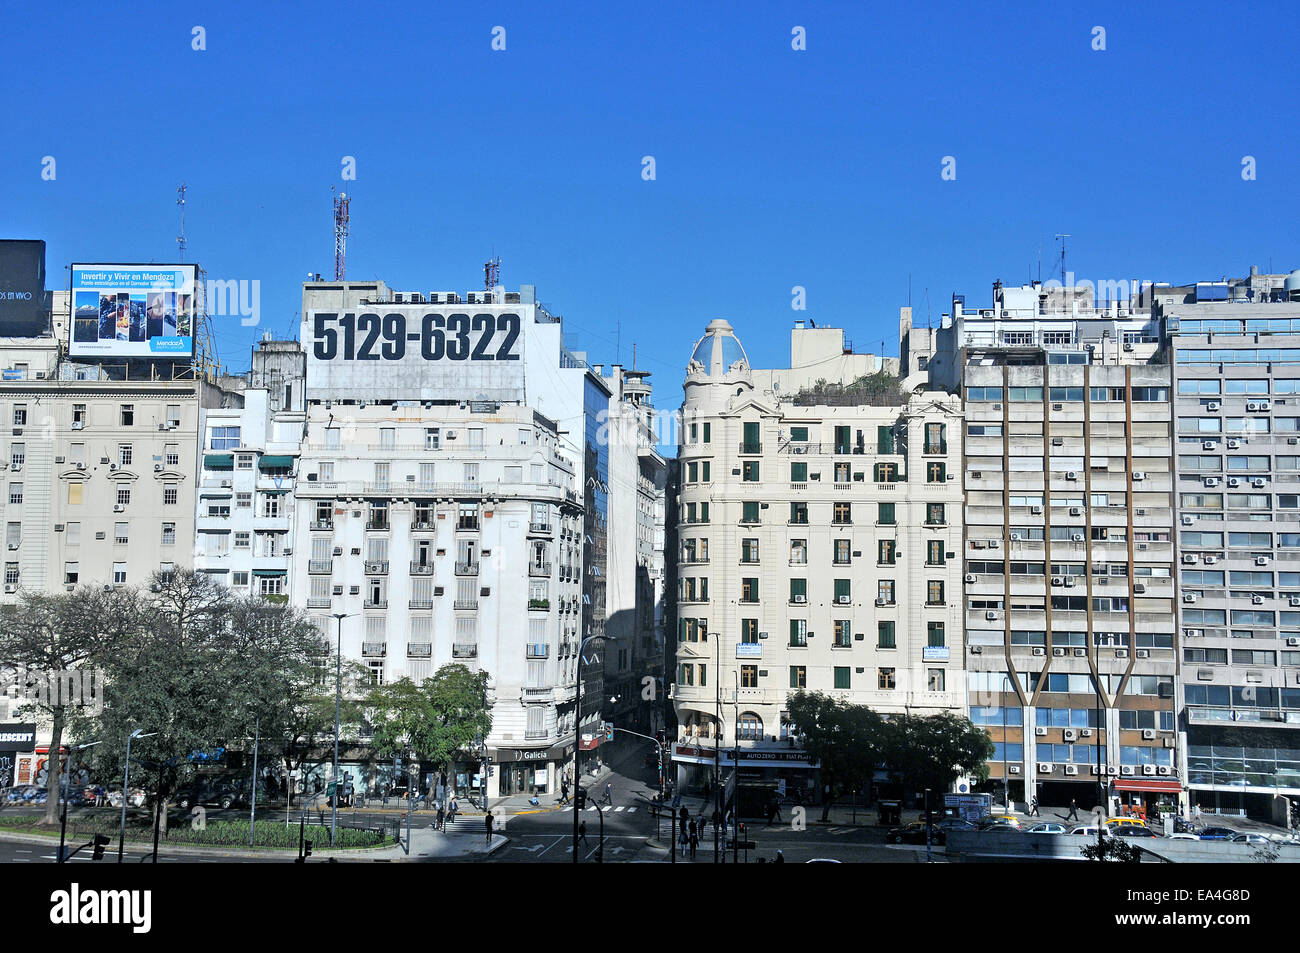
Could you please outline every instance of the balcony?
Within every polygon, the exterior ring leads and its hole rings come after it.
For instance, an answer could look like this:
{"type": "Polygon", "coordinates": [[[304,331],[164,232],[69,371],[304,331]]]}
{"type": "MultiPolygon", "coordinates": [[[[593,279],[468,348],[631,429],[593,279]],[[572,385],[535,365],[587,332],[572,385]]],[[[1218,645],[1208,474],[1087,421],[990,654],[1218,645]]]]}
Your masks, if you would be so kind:
{"type": "Polygon", "coordinates": [[[310,522],[310,531],[333,531],[334,527],[334,524],[332,520],[318,520],[310,522]]]}
{"type": "Polygon", "coordinates": [[[328,597],[309,597],[307,601],[308,608],[329,608],[331,605],[331,599],[328,597]]]}
{"type": "Polygon", "coordinates": [[[472,562],[459,562],[455,563],[455,575],[478,575],[479,571],[479,563],[476,561],[472,562]]]}
{"type": "Polygon", "coordinates": [[[740,442],[738,453],[746,455],[757,455],[762,453],[762,443],[757,441],[740,442]]]}
{"type": "Polygon", "coordinates": [[[410,575],[432,575],[434,568],[432,563],[424,562],[418,562],[412,561],[410,564],[410,575]]]}
{"type": "Polygon", "coordinates": [[[477,644],[453,643],[452,654],[454,658],[476,658],[478,655],[478,648],[477,644]]]}
{"type": "Polygon", "coordinates": [[[364,565],[364,573],[368,575],[384,575],[388,574],[389,568],[389,561],[367,561],[364,565]]]}
{"type": "Polygon", "coordinates": [[[530,562],[527,573],[531,576],[550,577],[551,573],[551,564],[548,562],[535,563],[537,562],[530,562]]]}
{"type": "Polygon", "coordinates": [[[545,659],[549,657],[549,644],[545,643],[529,643],[526,647],[526,658],[531,659],[545,659]]]}
{"type": "Polygon", "coordinates": [[[366,521],[365,528],[368,531],[381,531],[386,532],[391,529],[391,524],[386,520],[375,520],[371,519],[366,521]]]}
{"type": "Polygon", "coordinates": [[[549,599],[530,599],[528,602],[528,610],[549,610],[550,606],[550,602],[549,599]]]}
{"type": "Polygon", "coordinates": [[[387,599],[373,599],[368,597],[362,605],[366,608],[381,608],[386,609],[388,604],[387,599]]]}
{"type": "Polygon", "coordinates": [[[464,517],[459,518],[455,529],[459,532],[475,532],[479,530],[480,524],[477,516],[472,518],[464,517]]]}
{"type": "Polygon", "coordinates": [[[454,608],[458,610],[476,610],[478,607],[478,599],[458,599],[454,601],[454,608]]]}
{"type": "Polygon", "coordinates": [[[434,601],[431,599],[410,599],[407,606],[412,609],[432,609],[434,605],[434,601]]]}
{"type": "Polygon", "coordinates": [[[410,658],[431,658],[432,643],[408,643],[407,648],[407,656],[410,658]]]}
{"type": "Polygon", "coordinates": [[[778,453],[793,455],[818,455],[830,453],[830,444],[824,445],[820,443],[811,443],[804,441],[789,441],[778,446],[778,453]]]}
{"type": "Polygon", "coordinates": [[[529,527],[529,534],[536,534],[549,535],[553,533],[553,528],[552,524],[543,522],[530,522],[529,527]]]}
{"type": "Polygon", "coordinates": [[[320,560],[313,559],[308,561],[308,570],[310,574],[332,574],[333,562],[329,559],[320,560]]]}
{"type": "Polygon", "coordinates": [[[526,686],[521,689],[521,701],[533,703],[547,701],[551,700],[554,690],[552,687],[532,687],[526,686]]]}
{"type": "Polygon", "coordinates": [[[436,531],[436,526],[432,514],[426,513],[422,514],[417,512],[415,519],[411,525],[411,531],[436,531]]]}

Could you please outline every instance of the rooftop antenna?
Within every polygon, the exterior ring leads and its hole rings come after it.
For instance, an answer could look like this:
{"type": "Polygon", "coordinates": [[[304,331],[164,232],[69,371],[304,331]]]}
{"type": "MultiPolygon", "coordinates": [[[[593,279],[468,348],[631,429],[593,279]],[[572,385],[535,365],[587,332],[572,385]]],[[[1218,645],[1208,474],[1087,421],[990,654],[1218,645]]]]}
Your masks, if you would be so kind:
{"type": "Polygon", "coordinates": [[[495,256],[484,264],[485,286],[485,291],[493,292],[499,283],[500,273],[500,266],[501,260],[499,256],[495,256]]]}
{"type": "Polygon", "coordinates": [[[1066,272],[1065,268],[1066,248],[1065,238],[1073,237],[1069,234],[1061,234],[1059,233],[1054,236],[1056,240],[1060,241],[1061,245],[1060,254],[1060,267],[1061,281],[1063,288],[1065,285],[1066,272]]]}
{"type": "MultiPolygon", "coordinates": [[[[338,192],[333,199],[335,252],[334,280],[339,281],[345,280],[346,268],[346,248],[350,225],[349,213],[350,199],[346,193],[338,192]]],[[[335,188],[331,185],[331,191],[335,192],[335,188]]]]}
{"type": "Polygon", "coordinates": [[[176,203],[180,208],[180,234],[176,239],[179,249],[179,259],[181,263],[184,263],[185,254],[187,246],[187,240],[185,234],[185,210],[187,186],[183,183],[176,191],[178,195],[176,203]]]}

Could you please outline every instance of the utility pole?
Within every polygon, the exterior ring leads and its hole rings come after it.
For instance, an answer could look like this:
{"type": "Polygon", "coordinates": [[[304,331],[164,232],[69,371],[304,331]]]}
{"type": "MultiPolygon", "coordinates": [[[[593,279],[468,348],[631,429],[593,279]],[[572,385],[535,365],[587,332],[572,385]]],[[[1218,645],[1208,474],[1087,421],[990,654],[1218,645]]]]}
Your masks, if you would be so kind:
{"type": "Polygon", "coordinates": [[[1059,233],[1054,236],[1056,240],[1060,242],[1060,268],[1061,282],[1063,287],[1065,286],[1066,276],[1065,264],[1066,256],[1066,246],[1065,239],[1072,237],[1070,234],[1059,233]]]}

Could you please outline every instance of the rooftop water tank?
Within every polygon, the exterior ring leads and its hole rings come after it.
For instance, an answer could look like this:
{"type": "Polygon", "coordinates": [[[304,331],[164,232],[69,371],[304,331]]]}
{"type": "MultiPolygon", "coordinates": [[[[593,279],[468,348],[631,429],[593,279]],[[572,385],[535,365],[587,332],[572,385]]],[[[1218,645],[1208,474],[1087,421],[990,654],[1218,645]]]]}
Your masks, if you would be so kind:
{"type": "Polygon", "coordinates": [[[1284,281],[1284,289],[1288,300],[1300,300],[1300,268],[1289,274],[1284,281]]]}

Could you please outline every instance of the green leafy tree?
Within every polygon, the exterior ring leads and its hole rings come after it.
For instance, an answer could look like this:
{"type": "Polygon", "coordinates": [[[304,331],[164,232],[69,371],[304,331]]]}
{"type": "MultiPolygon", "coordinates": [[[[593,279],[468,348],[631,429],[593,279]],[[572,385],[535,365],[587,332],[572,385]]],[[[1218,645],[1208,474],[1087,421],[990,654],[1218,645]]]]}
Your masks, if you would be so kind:
{"type": "Polygon", "coordinates": [[[882,757],[885,721],[867,706],[851,704],[820,692],[799,691],[790,696],[787,702],[790,719],[795,724],[800,747],[819,763],[822,783],[830,789],[823,802],[822,820],[827,821],[833,800],[840,794],[859,791],[869,783],[882,757]]]}
{"type": "MultiPolygon", "coordinates": [[[[0,606],[0,671],[15,682],[26,701],[19,711],[34,711],[51,722],[51,752],[59,752],[66,731],[72,727],[87,700],[84,693],[87,683],[82,676],[93,671],[96,658],[115,652],[137,619],[138,609],[134,590],[102,589],[84,586],[70,593],[50,594],[22,591],[13,605],[0,606]],[[78,672],[81,692],[65,692],[71,672],[78,672]]],[[[43,824],[56,824],[58,819],[61,760],[58,756],[48,758],[47,781],[48,796],[43,824]]],[[[91,685],[102,691],[102,684],[92,677],[91,685]]]]}
{"type": "Polygon", "coordinates": [[[472,672],[463,664],[448,664],[418,686],[407,678],[372,689],[362,705],[373,731],[373,744],[379,757],[388,758],[409,751],[422,764],[434,768],[445,768],[489,734],[493,720],[487,701],[487,673],[472,672]]]}
{"type": "Polygon", "coordinates": [[[1142,850],[1138,845],[1120,838],[1103,834],[1099,841],[1093,840],[1081,848],[1081,852],[1085,859],[1092,861],[1109,862],[1137,863],[1141,861],[1142,850]]]}
{"type": "Polygon", "coordinates": [[[995,747],[987,733],[973,725],[968,718],[947,712],[930,716],[904,715],[891,717],[885,725],[884,754],[892,777],[903,784],[906,790],[917,791],[928,788],[937,792],[948,791],[959,775],[968,775],[980,782],[988,777],[987,760],[993,756],[995,747]]]}

